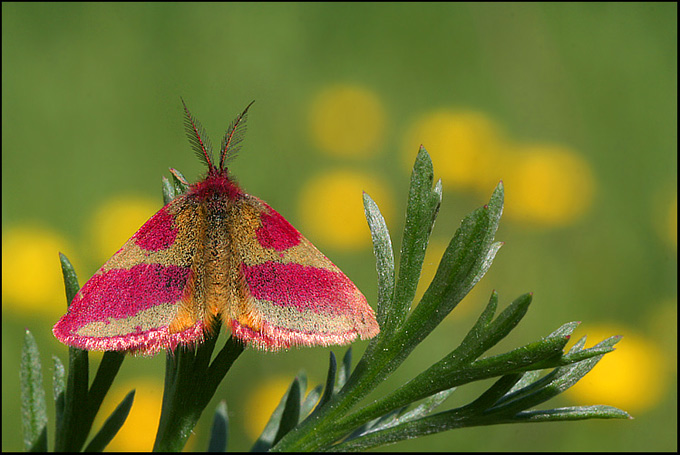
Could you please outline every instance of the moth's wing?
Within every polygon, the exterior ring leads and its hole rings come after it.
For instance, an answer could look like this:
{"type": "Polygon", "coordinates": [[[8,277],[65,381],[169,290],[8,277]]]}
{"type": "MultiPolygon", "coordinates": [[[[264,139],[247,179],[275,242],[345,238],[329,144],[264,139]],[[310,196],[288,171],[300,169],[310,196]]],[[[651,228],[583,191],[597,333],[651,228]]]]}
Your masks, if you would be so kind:
{"type": "Polygon", "coordinates": [[[362,294],[348,277],[277,212],[260,199],[250,195],[246,195],[234,205],[229,225],[234,254],[240,259],[242,303],[228,306],[230,323],[233,333],[241,339],[261,349],[275,350],[296,345],[328,345],[349,343],[359,336],[363,339],[371,338],[380,332],[373,310],[362,294]]]}
{"type": "Polygon", "coordinates": [[[203,339],[204,317],[196,311],[201,309],[194,300],[195,273],[193,263],[201,229],[197,205],[186,197],[180,196],[169,203],[148,220],[85,284],[75,296],[66,314],[54,326],[53,333],[59,340],[68,345],[88,350],[125,350],[150,355],[162,349],[172,349],[180,343],[192,343],[203,339]]]}

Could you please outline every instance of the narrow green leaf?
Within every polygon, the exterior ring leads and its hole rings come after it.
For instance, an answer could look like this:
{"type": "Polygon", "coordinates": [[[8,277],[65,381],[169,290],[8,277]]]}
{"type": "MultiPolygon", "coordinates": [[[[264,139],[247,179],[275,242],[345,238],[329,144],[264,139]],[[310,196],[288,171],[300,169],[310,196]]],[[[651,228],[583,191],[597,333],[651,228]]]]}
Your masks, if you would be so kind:
{"type": "Polygon", "coordinates": [[[466,336],[459,346],[442,360],[452,365],[461,365],[477,358],[504,338],[520,321],[525,315],[532,300],[531,294],[524,294],[516,299],[494,320],[490,322],[497,306],[498,294],[494,291],[486,308],[475,325],[466,336]]]}
{"type": "Polygon", "coordinates": [[[172,182],[164,176],[162,176],[162,189],[164,204],[167,204],[178,196],[185,193],[188,188],[188,182],[184,176],[177,169],[170,168],[170,172],[172,176],[172,182]]]}
{"type": "Polygon", "coordinates": [[[131,390],[106,420],[101,428],[83,451],[88,452],[102,452],[115,436],[124,423],[132,406],[134,400],[135,390],[131,390]]]}
{"type": "Polygon", "coordinates": [[[90,426],[86,432],[83,422],[86,417],[83,411],[87,405],[89,373],[89,362],[88,351],[69,346],[69,363],[67,379],[67,385],[64,397],[64,406],[62,432],[56,435],[55,444],[55,451],[80,451],[87,437],[90,426]]]}
{"type": "Polygon", "coordinates": [[[619,335],[615,335],[607,338],[594,346],[590,349],[612,347],[618,343],[623,337],[619,335]]]}
{"type": "Polygon", "coordinates": [[[302,370],[298,372],[296,377],[299,387],[300,392],[299,396],[300,398],[298,404],[301,409],[307,387],[308,382],[306,372],[302,370]]]}
{"type": "Polygon", "coordinates": [[[228,444],[228,430],[229,424],[226,401],[222,399],[217,407],[214,416],[208,448],[208,452],[225,452],[228,444]]]}
{"type": "Polygon", "coordinates": [[[494,346],[515,328],[526,314],[533,299],[533,293],[525,293],[514,300],[488,327],[485,336],[485,340],[481,348],[484,349],[484,352],[494,346]]]}
{"type": "Polygon", "coordinates": [[[336,386],[336,390],[342,389],[350,376],[352,371],[351,367],[352,359],[352,349],[350,345],[345,353],[343,357],[343,361],[338,371],[338,377],[336,386]]]}
{"type": "MultiPolygon", "coordinates": [[[[86,407],[88,387],[88,352],[77,348],[69,347],[69,364],[66,389],[64,395],[64,403],[60,431],[55,434],[55,451],[80,451],[87,436],[82,423],[83,414],[79,411],[86,407]]],[[[60,252],[60,259],[66,294],[67,305],[69,305],[79,289],[78,280],[72,265],[66,256],[60,252]]]]}
{"type": "Polygon", "coordinates": [[[73,298],[79,289],[78,280],[74,269],[72,265],[68,259],[63,253],[59,253],[66,294],[67,307],[69,306],[73,298]]]}
{"type": "Polygon", "coordinates": [[[20,373],[22,412],[22,419],[24,446],[25,451],[47,451],[47,420],[45,396],[40,358],[37,344],[30,331],[26,329],[22,353],[20,373]]]}
{"type": "Polygon", "coordinates": [[[48,447],[47,438],[47,426],[45,426],[40,433],[35,442],[27,451],[32,452],[46,452],[48,447]]]}
{"type": "MultiPolygon", "coordinates": [[[[612,343],[599,344],[590,348],[578,350],[570,350],[562,359],[563,364],[575,363],[586,359],[611,352],[614,350],[614,346],[623,336],[613,336],[603,341],[611,341],[612,343]]],[[[582,337],[583,340],[585,344],[585,337],[582,337]]]]}
{"type": "Polygon", "coordinates": [[[175,191],[177,195],[184,194],[187,190],[189,186],[189,183],[185,176],[178,170],[170,167],[170,172],[172,176],[172,181],[174,188],[175,186],[175,191]]]}
{"type": "Polygon", "coordinates": [[[300,416],[301,389],[300,380],[296,377],[291,385],[281,418],[278,430],[273,442],[274,445],[293,428],[298,424],[300,416]]]}
{"type": "Polygon", "coordinates": [[[111,351],[106,351],[103,356],[92,384],[88,393],[87,405],[88,413],[91,425],[106,395],[126,356],[125,352],[111,351]]]}
{"type": "Polygon", "coordinates": [[[567,354],[568,355],[575,354],[583,350],[584,347],[586,342],[587,338],[588,337],[584,336],[578,340],[572,347],[567,354]]]}
{"type": "Polygon", "coordinates": [[[328,451],[335,452],[344,452],[363,451],[371,448],[394,443],[402,440],[414,438],[443,431],[463,425],[457,413],[447,412],[430,415],[414,421],[410,421],[376,431],[370,432],[362,435],[352,440],[344,441],[329,448],[328,451]]]}
{"type": "MultiPolygon", "coordinates": [[[[472,339],[480,337],[484,332],[488,331],[489,326],[493,320],[497,309],[499,296],[496,290],[493,290],[488,303],[484,310],[474,325],[466,336],[466,339],[472,339]]],[[[465,343],[465,340],[464,340],[461,344],[465,343]]]]}
{"type": "MultiPolygon", "coordinates": [[[[384,312],[378,307],[378,317],[381,323],[381,335],[372,341],[350,376],[349,350],[338,372],[338,392],[333,394],[327,385],[323,409],[319,405],[314,413],[294,428],[270,450],[275,451],[338,451],[361,450],[401,440],[456,428],[512,422],[515,417],[525,418],[526,409],[560,392],[572,384],[605,353],[611,351],[614,341],[608,341],[585,351],[580,343],[565,356],[564,349],[577,323],[565,324],[543,339],[502,354],[481,358],[482,354],[506,336],[525,315],[532,300],[532,294],[521,295],[494,319],[498,303],[498,293],[492,293],[489,303],[459,348],[397,390],[359,409],[354,407],[389,375],[459,302],[485,274],[503,243],[494,240],[503,208],[504,191],[502,181],[495,189],[488,204],[464,218],[445,252],[434,278],[419,304],[408,315],[420,272],[425,249],[441,198],[441,181],[432,188],[432,166],[426,151],[421,148],[412,174],[398,277],[395,282],[394,301],[384,312]],[[456,386],[491,378],[499,378],[487,391],[469,405],[436,414],[430,414],[456,386]],[[537,369],[556,368],[542,378],[537,369]],[[422,403],[409,412],[406,408],[422,398],[422,403]],[[563,366],[565,362],[577,362],[563,366]]],[[[374,237],[374,247],[378,263],[381,299],[388,299],[389,291],[390,261],[386,258],[389,235],[380,238],[384,221],[369,197],[365,196],[365,212],[374,237]],[[379,273],[386,267],[385,276],[379,273]]],[[[578,412],[570,412],[560,417],[577,418],[578,412]]],[[[604,410],[601,415],[617,416],[617,412],[604,410]]],[[[540,419],[552,411],[545,411],[533,418],[540,419]]]]}
{"type": "Polygon", "coordinates": [[[210,396],[212,396],[220,383],[235,361],[245,349],[245,344],[232,335],[227,341],[224,346],[216,356],[208,368],[209,385],[210,383],[211,391],[210,396]]]}
{"type": "Polygon", "coordinates": [[[418,419],[430,414],[435,409],[441,405],[458,387],[454,387],[449,389],[439,392],[425,399],[422,403],[412,410],[396,418],[392,422],[387,422],[376,429],[380,429],[387,428],[398,425],[402,423],[418,419]]]}
{"type": "Polygon", "coordinates": [[[334,392],[334,387],[337,365],[336,359],[334,354],[331,350],[330,354],[329,365],[325,387],[324,392],[315,410],[319,409],[323,406],[329,401],[332,396],[334,392]]]}
{"type": "Polygon", "coordinates": [[[350,435],[345,438],[345,442],[356,438],[368,433],[375,431],[380,428],[388,427],[407,410],[408,406],[403,406],[375,419],[367,422],[353,431],[350,435]]]}
{"type": "Polygon", "coordinates": [[[195,355],[194,360],[195,368],[200,371],[205,371],[209,369],[212,357],[218,341],[222,324],[221,319],[215,316],[209,326],[211,329],[210,333],[207,333],[203,342],[198,348],[194,350],[195,355]]]}
{"type": "Polygon", "coordinates": [[[301,405],[300,414],[300,418],[303,419],[307,417],[312,411],[315,407],[319,401],[323,387],[322,385],[318,385],[312,389],[302,401],[301,405]]]}
{"type": "Polygon", "coordinates": [[[578,326],[581,322],[575,321],[573,322],[565,323],[549,335],[547,337],[556,337],[571,336],[571,334],[578,326]]]}
{"type": "Polygon", "coordinates": [[[459,409],[462,411],[468,411],[470,414],[475,413],[481,413],[496,404],[497,401],[507,393],[522,379],[523,375],[515,373],[515,374],[504,375],[500,378],[486,391],[477,399],[468,405],[459,409]]]}
{"type": "Polygon", "coordinates": [[[53,356],[54,373],[53,374],[53,398],[55,402],[55,432],[61,432],[64,407],[66,381],[65,376],[65,369],[62,362],[57,356],[53,356]]]}
{"type": "Polygon", "coordinates": [[[538,380],[541,374],[541,370],[530,370],[532,371],[527,371],[523,373],[520,379],[508,392],[508,394],[512,394],[519,390],[528,386],[537,380],[538,380]]]}
{"type": "Polygon", "coordinates": [[[596,418],[601,419],[620,419],[625,418],[630,419],[631,417],[628,413],[617,408],[603,405],[596,405],[592,406],[585,406],[558,408],[548,410],[526,411],[521,412],[513,417],[513,421],[519,422],[546,422],[580,420],[596,418]]]}
{"type": "Polygon", "coordinates": [[[380,329],[387,334],[393,332],[405,319],[415,295],[429,237],[441,203],[441,180],[433,187],[434,174],[431,160],[425,148],[421,146],[412,171],[401,252],[398,280],[396,282],[394,301],[390,309],[390,317],[380,329]]]}
{"type": "Polygon", "coordinates": [[[386,325],[387,318],[391,312],[395,280],[395,268],[392,244],[388,230],[385,221],[376,204],[367,193],[363,194],[365,214],[371,233],[378,277],[378,302],[376,316],[378,324],[382,327],[386,325]]]}
{"type": "Polygon", "coordinates": [[[533,394],[539,391],[548,385],[554,380],[561,375],[566,374],[567,370],[562,368],[555,368],[549,373],[542,377],[534,377],[534,381],[529,381],[530,378],[526,378],[526,380],[521,382],[525,383],[524,387],[519,388],[517,386],[512,389],[504,396],[497,401],[495,405],[497,407],[502,406],[512,401],[516,401],[533,394]]]}
{"type": "Polygon", "coordinates": [[[170,202],[177,196],[174,185],[164,176],[162,176],[162,187],[163,201],[166,206],[170,202]]]}

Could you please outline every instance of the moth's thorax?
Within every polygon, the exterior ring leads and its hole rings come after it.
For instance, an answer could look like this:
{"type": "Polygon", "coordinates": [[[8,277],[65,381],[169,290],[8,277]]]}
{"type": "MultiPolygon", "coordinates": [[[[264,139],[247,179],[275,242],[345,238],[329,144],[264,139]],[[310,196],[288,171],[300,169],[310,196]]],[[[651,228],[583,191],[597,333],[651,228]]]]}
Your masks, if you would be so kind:
{"type": "Polygon", "coordinates": [[[222,200],[226,199],[234,201],[241,197],[243,193],[234,180],[229,177],[227,170],[211,169],[206,178],[191,185],[187,194],[187,196],[196,198],[202,201],[218,200],[222,200]]]}

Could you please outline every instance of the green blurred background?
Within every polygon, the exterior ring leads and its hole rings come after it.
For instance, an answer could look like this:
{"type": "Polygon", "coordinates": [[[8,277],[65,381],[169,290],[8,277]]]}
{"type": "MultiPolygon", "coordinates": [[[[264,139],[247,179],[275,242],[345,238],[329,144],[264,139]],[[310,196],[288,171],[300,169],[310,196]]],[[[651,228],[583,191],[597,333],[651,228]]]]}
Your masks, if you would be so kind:
{"type": "MultiPolygon", "coordinates": [[[[508,349],[547,334],[566,321],[584,321],[578,333],[593,342],[614,334],[625,335],[611,361],[585,379],[581,390],[547,403],[551,407],[599,403],[617,405],[636,416],[632,421],[593,421],[464,429],[401,443],[388,450],[533,451],[551,450],[677,451],[677,336],[677,5],[673,3],[577,4],[116,4],[2,3],[2,227],[3,231],[2,364],[2,450],[22,450],[18,368],[24,328],[31,329],[41,349],[46,389],[51,392],[52,354],[66,360],[68,350],[51,335],[51,327],[66,307],[59,281],[57,250],[72,258],[82,284],[161,203],[160,176],[175,166],[193,181],[203,171],[184,138],[180,95],[217,144],[230,121],[254,98],[244,148],[231,168],[245,189],[267,201],[304,233],[355,281],[373,305],[376,297],[375,270],[366,226],[348,240],[341,237],[351,228],[331,221],[351,198],[348,214],[361,216],[360,189],[366,189],[383,208],[398,252],[411,162],[421,142],[433,154],[436,176],[444,179],[444,199],[424,273],[427,277],[463,216],[486,201],[499,177],[505,180],[508,206],[497,237],[505,243],[490,271],[477,288],[423,344],[384,387],[393,388],[447,354],[465,334],[493,288],[499,291],[503,305],[523,292],[534,291],[534,302],[526,319],[500,346],[508,349]],[[552,207],[573,207],[554,216],[536,217],[552,207]],[[99,246],[116,235],[118,244],[99,246]]],[[[198,425],[188,447],[203,451],[216,400],[227,399],[231,424],[230,450],[248,450],[266,415],[295,374],[304,368],[313,386],[324,381],[329,348],[306,348],[276,354],[247,351],[237,362],[198,425]]],[[[137,388],[135,423],[111,447],[120,450],[150,450],[160,403],[164,358],[128,358],[123,365],[108,410],[131,388],[137,388]]],[[[464,404],[482,391],[482,385],[458,390],[448,406],[464,404]]],[[[354,344],[356,359],[366,342],[354,344]]]]}

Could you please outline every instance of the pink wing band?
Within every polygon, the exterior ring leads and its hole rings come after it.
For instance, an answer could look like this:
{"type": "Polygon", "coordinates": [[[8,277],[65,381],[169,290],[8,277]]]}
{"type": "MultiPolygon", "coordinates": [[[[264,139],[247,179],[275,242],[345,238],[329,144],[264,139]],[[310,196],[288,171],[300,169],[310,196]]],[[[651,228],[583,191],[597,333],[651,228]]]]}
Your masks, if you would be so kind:
{"type": "Polygon", "coordinates": [[[242,269],[251,294],[256,299],[270,302],[275,305],[285,307],[293,307],[302,312],[306,312],[330,314],[345,314],[351,307],[351,303],[356,299],[356,288],[350,280],[341,272],[293,263],[282,263],[270,261],[251,266],[242,265],[242,269]]]}

